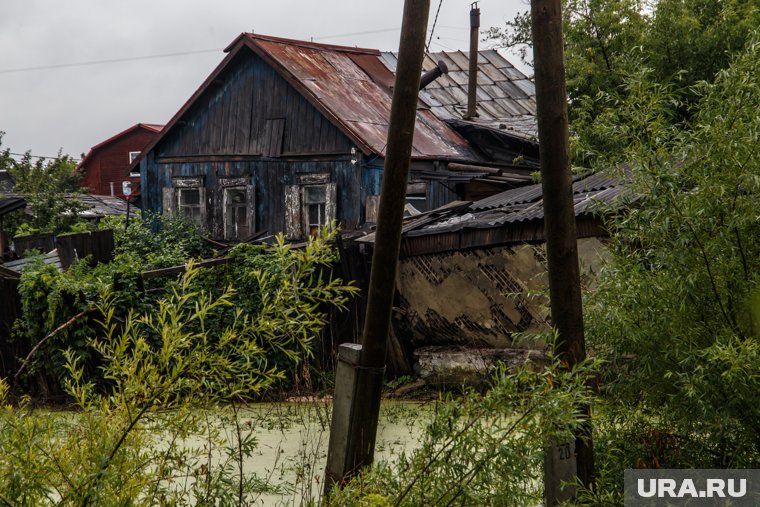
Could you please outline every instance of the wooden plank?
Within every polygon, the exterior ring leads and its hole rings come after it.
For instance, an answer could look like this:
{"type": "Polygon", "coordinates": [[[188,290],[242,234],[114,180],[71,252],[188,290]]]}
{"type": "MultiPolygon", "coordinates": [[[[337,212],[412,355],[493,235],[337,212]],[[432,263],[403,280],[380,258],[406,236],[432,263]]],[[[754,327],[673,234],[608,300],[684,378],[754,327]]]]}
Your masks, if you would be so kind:
{"type": "MultiPolygon", "coordinates": [[[[187,270],[187,265],[181,265],[179,266],[175,266],[142,272],[140,276],[144,279],[147,279],[183,273],[187,270]]],[[[194,267],[203,268],[207,268],[215,266],[229,264],[234,260],[230,257],[221,257],[219,258],[203,260],[193,264],[194,267]]]]}

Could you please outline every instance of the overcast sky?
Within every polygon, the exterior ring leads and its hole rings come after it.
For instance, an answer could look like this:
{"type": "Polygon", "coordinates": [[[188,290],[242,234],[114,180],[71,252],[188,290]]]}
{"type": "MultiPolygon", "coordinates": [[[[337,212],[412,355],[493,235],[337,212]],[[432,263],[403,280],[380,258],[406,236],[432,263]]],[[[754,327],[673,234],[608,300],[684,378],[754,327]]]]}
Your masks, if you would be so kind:
{"type": "MultiPolygon", "coordinates": [[[[224,56],[222,49],[244,31],[283,37],[396,51],[398,47],[403,0],[128,0],[3,0],[0,10],[0,131],[5,131],[1,146],[19,154],[30,149],[34,155],[54,155],[60,150],[77,158],[90,147],[137,123],[167,123],[224,56]],[[78,66],[55,66],[105,60],[122,60],[118,62],[78,66]],[[157,58],[137,58],[178,53],[188,54],[157,58]]],[[[442,0],[431,51],[468,49],[470,0],[442,0]]],[[[500,25],[528,7],[527,0],[480,0],[482,30],[500,25]]],[[[430,31],[439,1],[431,0],[430,31]]],[[[518,65],[517,56],[509,59],[518,65]]]]}

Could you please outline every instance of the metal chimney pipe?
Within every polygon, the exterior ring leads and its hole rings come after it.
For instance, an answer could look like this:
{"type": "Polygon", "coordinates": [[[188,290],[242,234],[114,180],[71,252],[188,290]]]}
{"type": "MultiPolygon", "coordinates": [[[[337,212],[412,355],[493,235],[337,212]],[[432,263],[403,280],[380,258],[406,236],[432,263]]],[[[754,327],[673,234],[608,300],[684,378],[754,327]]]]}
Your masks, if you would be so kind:
{"type": "Polygon", "coordinates": [[[421,76],[420,83],[420,90],[424,89],[428,85],[442,75],[446,74],[450,71],[444,61],[439,60],[434,68],[428,71],[421,76]]]}
{"type": "Polygon", "coordinates": [[[464,118],[471,119],[477,117],[476,102],[477,79],[478,65],[478,47],[480,20],[480,10],[477,5],[478,1],[471,4],[470,19],[470,39],[469,62],[468,95],[467,114],[464,118]]]}

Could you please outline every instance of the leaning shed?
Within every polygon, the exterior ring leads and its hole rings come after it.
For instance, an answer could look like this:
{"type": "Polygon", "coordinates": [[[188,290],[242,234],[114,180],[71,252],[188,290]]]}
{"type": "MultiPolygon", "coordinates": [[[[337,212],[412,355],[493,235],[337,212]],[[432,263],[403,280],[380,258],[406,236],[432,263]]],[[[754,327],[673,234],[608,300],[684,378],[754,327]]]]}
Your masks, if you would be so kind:
{"type": "MultiPolygon", "coordinates": [[[[546,286],[543,223],[544,211],[541,185],[536,184],[511,190],[474,202],[460,202],[408,219],[403,228],[400,265],[397,276],[397,310],[395,315],[396,333],[411,349],[434,346],[463,346],[481,348],[501,348],[513,346],[512,335],[517,332],[545,329],[547,318],[546,302],[542,295],[546,286]]],[[[586,283],[592,283],[605,252],[604,238],[608,235],[603,225],[605,213],[613,212],[629,200],[624,170],[621,174],[602,173],[576,179],[573,185],[579,254],[586,283]]],[[[370,234],[355,240],[365,244],[374,242],[374,235],[370,234]]]]}
{"type": "MultiPolygon", "coordinates": [[[[290,240],[304,239],[318,226],[336,219],[344,230],[352,230],[375,220],[385,152],[395,66],[392,56],[375,50],[322,44],[244,33],[229,45],[226,57],[135,162],[141,172],[143,208],[160,212],[181,213],[192,218],[216,239],[241,240],[256,234],[284,232],[290,240]]],[[[455,106],[462,98],[467,83],[459,71],[440,77],[438,90],[420,94],[407,195],[412,212],[430,210],[455,200],[491,194],[529,183],[531,173],[538,165],[536,140],[513,127],[526,123],[523,117],[534,114],[533,84],[493,50],[479,60],[483,69],[483,87],[493,88],[483,95],[482,116],[493,119],[496,113],[504,117],[487,125],[464,121],[455,106]]],[[[426,60],[427,69],[435,66],[433,58],[446,59],[437,53],[426,60]]],[[[451,61],[457,60],[461,69],[467,54],[459,52],[451,61]]]]}

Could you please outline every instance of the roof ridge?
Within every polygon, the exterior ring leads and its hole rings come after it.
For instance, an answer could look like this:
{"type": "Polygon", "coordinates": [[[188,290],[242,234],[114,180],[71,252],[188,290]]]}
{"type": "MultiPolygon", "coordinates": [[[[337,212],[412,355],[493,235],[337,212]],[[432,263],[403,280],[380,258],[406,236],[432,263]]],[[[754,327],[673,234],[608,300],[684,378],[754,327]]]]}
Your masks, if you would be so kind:
{"type": "Polygon", "coordinates": [[[364,48],[340,45],[328,44],[311,41],[307,41],[253,33],[251,32],[244,32],[224,50],[227,52],[237,43],[239,39],[244,38],[255,41],[261,41],[277,43],[326,51],[334,51],[363,54],[380,55],[380,50],[372,48],[364,48]]]}

